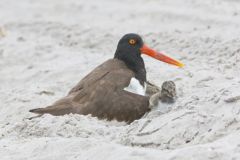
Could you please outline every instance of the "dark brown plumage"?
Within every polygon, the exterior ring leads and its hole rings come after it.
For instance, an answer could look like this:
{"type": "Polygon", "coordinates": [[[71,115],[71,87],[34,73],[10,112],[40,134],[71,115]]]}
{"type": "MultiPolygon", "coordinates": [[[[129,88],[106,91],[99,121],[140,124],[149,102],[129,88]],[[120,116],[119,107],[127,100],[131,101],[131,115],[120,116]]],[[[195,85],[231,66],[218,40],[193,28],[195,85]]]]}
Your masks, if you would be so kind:
{"type": "Polygon", "coordinates": [[[114,58],[107,61],[97,67],[80,81],[74,88],[70,90],[69,94],[65,97],[57,101],[53,104],[45,108],[39,108],[30,110],[30,112],[41,114],[49,113],[57,116],[72,113],[81,114],[85,115],[90,114],[101,119],[124,121],[129,123],[142,117],[145,113],[149,111],[151,107],[149,104],[149,97],[137,94],[124,90],[124,88],[128,87],[132,78],[136,78],[143,87],[146,82],[146,72],[144,62],[140,53],[144,53],[157,59],[175,65],[182,66],[181,63],[155,51],[147,47],[144,44],[140,36],[136,34],[126,34],[119,42],[114,58]]]}
{"type": "Polygon", "coordinates": [[[135,76],[134,72],[127,67],[123,61],[116,59],[111,59],[96,68],[78,83],[69,93],[66,97],[61,99],[57,101],[52,105],[46,108],[42,108],[30,110],[30,112],[41,114],[48,113],[54,115],[60,115],[72,113],[82,114],[84,115],[91,114],[101,119],[105,119],[110,120],[115,119],[119,121],[123,121],[130,122],[141,117],[150,110],[148,101],[150,97],[134,94],[123,89],[129,85],[131,78],[135,76]]]}

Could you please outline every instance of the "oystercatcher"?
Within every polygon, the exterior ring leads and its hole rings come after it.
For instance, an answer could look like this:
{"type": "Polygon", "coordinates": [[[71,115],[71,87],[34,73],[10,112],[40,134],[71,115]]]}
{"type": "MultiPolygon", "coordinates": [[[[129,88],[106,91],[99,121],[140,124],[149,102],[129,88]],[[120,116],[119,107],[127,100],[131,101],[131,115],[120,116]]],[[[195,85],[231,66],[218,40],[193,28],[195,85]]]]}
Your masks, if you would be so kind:
{"type": "Polygon", "coordinates": [[[82,79],[75,87],[71,89],[67,96],[44,108],[31,109],[30,112],[36,113],[41,115],[46,113],[58,116],[71,113],[76,114],[91,115],[100,119],[123,121],[130,123],[131,122],[142,117],[147,112],[151,109],[149,99],[151,97],[145,94],[146,82],[146,71],[143,59],[140,55],[145,54],[159,60],[176,66],[183,67],[184,64],[152,49],[145,45],[141,37],[136,34],[131,33],[123,36],[119,42],[113,59],[110,59],[97,67],[82,79]]]}

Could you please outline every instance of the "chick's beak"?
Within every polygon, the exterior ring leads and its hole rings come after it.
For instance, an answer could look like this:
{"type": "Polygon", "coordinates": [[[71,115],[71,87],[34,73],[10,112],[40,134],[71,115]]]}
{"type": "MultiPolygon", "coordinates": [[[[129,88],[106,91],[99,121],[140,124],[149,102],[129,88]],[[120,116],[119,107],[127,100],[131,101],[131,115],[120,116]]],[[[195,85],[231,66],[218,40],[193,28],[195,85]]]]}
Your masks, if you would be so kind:
{"type": "Polygon", "coordinates": [[[146,45],[144,44],[140,49],[141,53],[145,54],[156,59],[172,65],[174,65],[182,68],[184,65],[183,63],[168,56],[163,54],[163,53],[158,52],[150,48],[146,45]]]}

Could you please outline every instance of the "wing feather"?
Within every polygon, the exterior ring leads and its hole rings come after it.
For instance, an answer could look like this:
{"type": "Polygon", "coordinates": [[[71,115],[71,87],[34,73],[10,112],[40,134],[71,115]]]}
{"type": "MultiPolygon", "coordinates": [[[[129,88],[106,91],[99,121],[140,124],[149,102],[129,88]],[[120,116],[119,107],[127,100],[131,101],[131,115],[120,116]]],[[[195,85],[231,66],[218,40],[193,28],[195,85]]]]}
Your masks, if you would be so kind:
{"type": "Polygon", "coordinates": [[[91,114],[101,119],[105,118],[109,120],[115,119],[119,121],[124,121],[131,122],[136,119],[138,119],[150,110],[149,105],[149,99],[148,97],[132,93],[124,90],[124,88],[128,86],[130,82],[131,78],[135,76],[134,72],[127,68],[124,62],[116,59],[111,59],[96,68],[80,81],[74,88],[70,90],[69,95],[57,101],[52,105],[48,107],[31,110],[32,112],[41,114],[48,113],[55,115],[60,115],[72,113],[82,114],[86,115],[91,114]]]}

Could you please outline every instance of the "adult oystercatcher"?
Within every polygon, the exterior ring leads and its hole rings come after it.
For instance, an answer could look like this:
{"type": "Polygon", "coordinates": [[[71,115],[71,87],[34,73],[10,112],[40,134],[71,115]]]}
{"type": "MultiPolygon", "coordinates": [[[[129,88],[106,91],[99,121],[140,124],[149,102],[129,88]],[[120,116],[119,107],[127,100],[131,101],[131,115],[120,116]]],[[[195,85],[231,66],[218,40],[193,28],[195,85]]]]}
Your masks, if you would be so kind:
{"type": "Polygon", "coordinates": [[[119,42],[113,59],[108,60],[96,68],[86,76],[73,88],[72,88],[67,96],[57,101],[53,104],[45,108],[39,108],[30,110],[30,112],[36,113],[41,115],[46,113],[58,116],[61,115],[73,113],[86,115],[90,114],[101,119],[113,120],[131,122],[142,117],[147,112],[151,109],[149,100],[149,96],[145,95],[146,77],[146,71],[143,59],[142,60],[141,54],[145,54],[159,60],[176,66],[183,67],[183,63],[173,59],[146,46],[140,36],[136,34],[131,33],[123,36],[119,42]]]}

